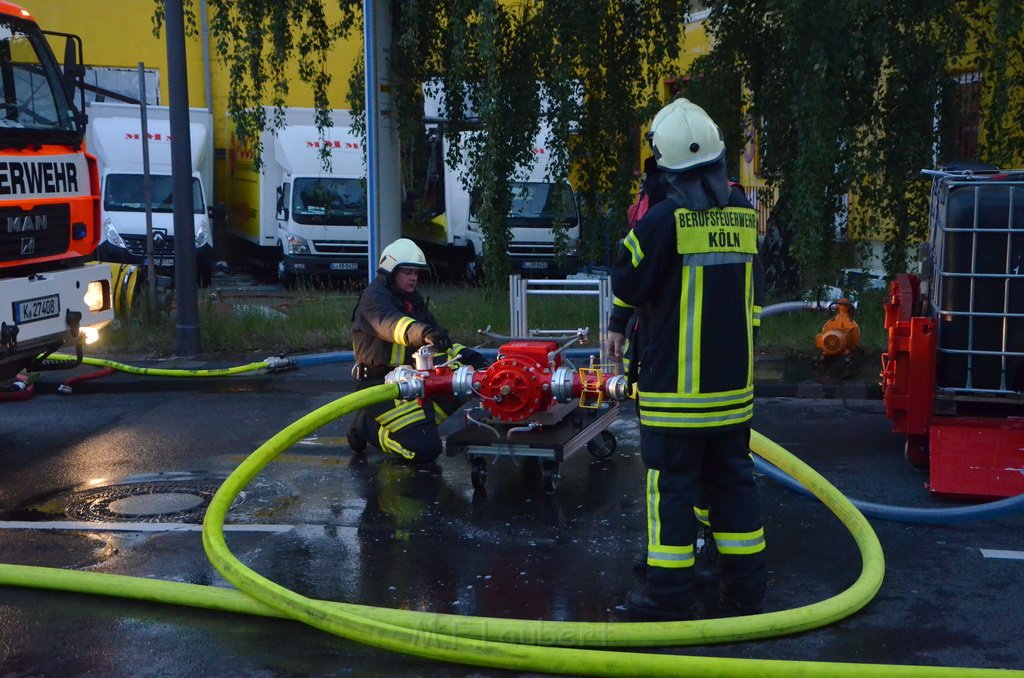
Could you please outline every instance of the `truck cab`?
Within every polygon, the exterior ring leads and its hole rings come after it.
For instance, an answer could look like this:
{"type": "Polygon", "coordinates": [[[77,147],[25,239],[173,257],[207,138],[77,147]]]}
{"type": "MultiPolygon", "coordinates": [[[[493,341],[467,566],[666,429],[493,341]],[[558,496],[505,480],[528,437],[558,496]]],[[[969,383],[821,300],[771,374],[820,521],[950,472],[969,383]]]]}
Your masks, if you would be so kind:
{"type": "MultiPolygon", "coordinates": [[[[542,129],[533,143],[533,164],[518,167],[511,181],[512,202],[507,218],[511,241],[506,252],[512,272],[528,277],[551,277],[577,272],[579,265],[578,245],[580,229],[580,218],[577,200],[571,185],[565,180],[557,181],[550,175],[553,162],[545,143],[546,131],[542,129]]],[[[480,191],[474,186],[467,186],[465,182],[470,171],[465,144],[473,132],[463,132],[463,158],[454,168],[445,161],[449,156],[449,142],[438,126],[428,130],[428,145],[431,155],[426,198],[432,217],[429,222],[412,220],[405,224],[405,233],[422,247],[432,261],[446,268],[449,278],[473,281],[482,275],[481,264],[484,245],[484,235],[479,217],[480,191]]]]}
{"type": "MultiPolygon", "coordinates": [[[[233,139],[228,187],[229,198],[228,231],[233,237],[232,250],[266,272],[274,272],[281,283],[288,287],[299,280],[366,279],[368,263],[367,201],[365,184],[366,170],[363,143],[352,131],[349,111],[337,109],[329,112],[331,125],[322,131],[317,128],[316,111],[308,108],[286,108],[280,129],[263,130],[260,138],[261,162],[257,170],[255,149],[244,146],[237,138],[233,139]]],[[[267,108],[268,119],[274,114],[267,108]]]]}
{"type": "Polygon", "coordinates": [[[276,163],[268,172],[279,173],[279,181],[273,186],[276,201],[274,213],[281,255],[278,264],[278,275],[282,282],[289,284],[300,278],[332,278],[365,277],[367,264],[367,204],[362,142],[352,135],[350,127],[331,128],[327,141],[321,141],[315,126],[293,125],[279,131],[273,142],[273,153],[265,160],[276,163]],[[330,174],[324,169],[323,156],[325,152],[330,161],[330,174]]]}
{"type": "Polygon", "coordinates": [[[0,1],[0,158],[0,300],[0,381],[16,376],[23,368],[42,369],[45,357],[64,346],[74,346],[80,358],[83,344],[98,338],[99,331],[113,320],[109,266],[94,264],[95,251],[99,241],[97,168],[95,159],[82,150],[85,119],[71,100],[80,70],[80,41],[74,36],[54,34],[66,40],[64,73],[58,66],[48,42],[30,12],[14,4],[0,1]]]}
{"type": "MultiPolygon", "coordinates": [[[[101,261],[139,265],[147,263],[147,208],[140,111],[138,106],[106,102],[90,104],[88,108],[91,123],[86,146],[98,158],[101,178],[101,222],[103,239],[97,252],[101,261]]],[[[169,112],[167,107],[147,106],[147,123],[150,190],[149,210],[153,234],[152,257],[158,274],[173,275],[175,250],[169,112]]],[[[212,159],[209,113],[203,109],[191,109],[189,128],[192,170],[192,206],[198,278],[202,285],[210,284],[214,260],[211,197],[212,159]]]]}

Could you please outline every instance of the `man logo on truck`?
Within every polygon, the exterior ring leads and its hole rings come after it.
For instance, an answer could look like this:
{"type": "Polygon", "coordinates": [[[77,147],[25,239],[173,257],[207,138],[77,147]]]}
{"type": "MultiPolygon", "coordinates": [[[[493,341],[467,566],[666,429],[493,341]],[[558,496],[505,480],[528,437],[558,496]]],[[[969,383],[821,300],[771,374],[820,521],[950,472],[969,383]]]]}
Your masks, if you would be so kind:
{"type": "Polygon", "coordinates": [[[77,193],[79,189],[76,164],[72,162],[63,162],[5,161],[0,163],[0,195],[34,194],[45,193],[57,194],[66,193],[77,193]]]}
{"type": "Polygon", "coordinates": [[[36,216],[28,216],[8,217],[7,222],[7,233],[13,233],[31,231],[42,231],[46,230],[48,223],[46,214],[36,216]]]}

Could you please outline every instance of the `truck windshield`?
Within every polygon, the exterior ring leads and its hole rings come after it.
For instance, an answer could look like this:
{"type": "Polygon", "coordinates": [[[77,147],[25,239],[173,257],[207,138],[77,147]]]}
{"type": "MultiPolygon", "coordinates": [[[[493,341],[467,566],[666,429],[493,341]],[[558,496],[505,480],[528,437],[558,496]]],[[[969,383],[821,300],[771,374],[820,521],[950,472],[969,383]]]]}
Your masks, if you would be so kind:
{"type": "MultiPolygon", "coordinates": [[[[54,131],[75,134],[81,133],[64,90],[60,72],[49,46],[41,32],[35,24],[4,15],[0,20],[0,130],[14,129],[23,130],[21,136],[28,138],[46,137],[52,140],[54,131]]],[[[10,134],[4,130],[5,139],[10,134]]]]}
{"type": "Polygon", "coordinates": [[[353,178],[295,178],[293,187],[292,218],[296,223],[314,225],[365,225],[367,210],[365,189],[361,180],[353,178]]]}
{"type": "MultiPolygon", "coordinates": [[[[145,212],[145,204],[143,180],[145,176],[138,174],[109,174],[103,189],[103,202],[105,210],[112,211],[145,212]]],[[[151,175],[152,185],[151,211],[158,213],[169,213],[173,211],[172,177],[167,175],[151,175]]],[[[194,214],[205,214],[205,208],[201,184],[194,176],[192,181],[193,191],[192,209],[194,214]]]]}
{"type": "MultiPolygon", "coordinates": [[[[559,225],[572,227],[578,224],[577,209],[573,191],[567,183],[532,182],[513,182],[512,187],[512,201],[508,216],[509,226],[516,227],[528,227],[549,228],[554,225],[559,225]]],[[[474,191],[471,201],[471,219],[476,220],[480,202],[479,193],[474,191]]]]}

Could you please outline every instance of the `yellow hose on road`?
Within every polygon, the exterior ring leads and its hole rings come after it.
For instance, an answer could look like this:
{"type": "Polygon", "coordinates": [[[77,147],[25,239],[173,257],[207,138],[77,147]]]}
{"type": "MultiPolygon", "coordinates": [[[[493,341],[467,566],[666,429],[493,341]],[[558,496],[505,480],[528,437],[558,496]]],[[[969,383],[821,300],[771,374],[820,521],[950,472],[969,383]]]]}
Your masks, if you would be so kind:
{"type": "Polygon", "coordinates": [[[873,676],[990,675],[996,670],[955,667],[906,666],[698,657],[544,646],[558,644],[579,646],[680,645],[726,642],[780,635],[811,629],[850,615],[868,603],[881,585],[884,563],[879,542],[862,514],[821,476],[774,443],[754,432],[751,443],[753,450],[779,468],[800,480],[840,518],[855,540],[863,558],[862,574],[850,588],[831,599],[800,608],[740,618],[656,623],[598,623],[503,620],[384,609],[307,598],[266,579],[239,562],[226,546],[223,522],[234,499],[255,476],[283,451],[322,425],[357,409],[398,396],[395,385],[382,385],[345,396],[302,417],[259,447],[228,478],[215,495],[204,520],[203,541],[208,557],[221,574],[244,593],[223,589],[131,577],[0,564],[0,583],[65,590],[197,606],[203,608],[296,619],[331,633],[381,648],[430,659],[499,668],[580,675],[720,676],[873,676]]]}
{"type": "MultiPolygon", "coordinates": [[[[266,360],[228,368],[210,369],[197,369],[146,368],[133,366],[106,359],[83,357],[81,363],[90,365],[108,367],[123,372],[140,375],[171,377],[220,377],[249,372],[272,367],[271,362],[266,360]]],[[[67,361],[76,361],[77,357],[61,354],[51,354],[44,360],[67,361]]],[[[284,360],[275,358],[274,360],[284,360]]]]}

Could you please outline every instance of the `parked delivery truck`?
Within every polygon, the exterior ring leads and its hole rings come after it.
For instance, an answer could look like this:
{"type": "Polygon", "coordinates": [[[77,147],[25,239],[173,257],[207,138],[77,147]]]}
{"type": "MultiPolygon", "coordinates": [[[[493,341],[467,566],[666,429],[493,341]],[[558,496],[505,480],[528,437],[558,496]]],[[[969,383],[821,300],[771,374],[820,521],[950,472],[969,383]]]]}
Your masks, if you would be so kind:
{"type": "MultiPolygon", "coordinates": [[[[120,103],[96,102],[87,107],[89,123],[86,145],[99,161],[102,200],[101,207],[102,241],[98,250],[99,260],[120,263],[147,264],[147,223],[145,194],[141,112],[139,106],[120,103]]],[[[149,105],[146,110],[151,198],[149,203],[153,234],[153,256],[156,270],[173,276],[175,252],[169,107],[149,105]]],[[[201,284],[209,285],[213,265],[212,192],[213,159],[212,114],[206,109],[192,107],[189,111],[193,194],[192,204],[198,277],[201,284]]]]}
{"type": "MultiPolygon", "coordinates": [[[[580,223],[578,206],[572,186],[566,181],[554,181],[550,174],[552,161],[545,143],[547,131],[542,128],[533,145],[534,161],[532,165],[519,167],[512,179],[512,203],[507,218],[511,238],[507,251],[512,271],[528,277],[541,277],[574,273],[579,267],[578,246],[580,223]]],[[[409,219],[404,226],[404,234],[415,241],[423,248],[431,262],[447,269],[449,278],[473,281],[480,277],[484,238],[478,214],[480,203],[479,192],[464,182],[468,174],[468,163],[465,158],[456,167],[447,164],[449,142],[439,126],[428,129],[428,143],[431,155],[426,198],[432,216],[429,220],[409,219]]],[[[473,132],[461,132],[467,138],[473,132]]]]}
{"type": "MultiPolygon", "coordinates": [[[[470,184],[468,149],[475,131],[452,132],[444,119],[444,89],[424,88],[424,105],[429,158],[423,202],[430,214],[413,216],[404,220],[403,233],[423,247],[433,265],[447,269],[449,278],[473,281],[480,277],[484,238],[479,218],[480,192],[470,184]],[[459,134],[463,152],[456,165],[449,164],[451,134],[459,134]]],[[[579,265],[578,246],[580,234],[580,216],[575,194],[570,184],[564,180],[556,181],[553,175],[554,161],[547,144],[551,128],[543,121],[533,142],[533,163],[517,167],[511,179],[512,202],[507,218],[511,239],[506,253],[512,271],[528,277],[554,276],[577,272],[579,265]]],[[[470,108],[467,112],[471,121],[476,115],[470,108]]]]}
{"type": "MultiPolygon", "coordinates": [[[[321,132],[316,125],[313,109],[290,108],[285,110],[283,127],[262,132],[262,168],[257,172],[253,153],[242,150],[234,143],[230,168],[228,229],[253,264],[276,272],[282,284],[290,285],[299,279],[365,278],[367,274],[368,244],[365,156],[362,141],[352,134],[349,111],[330,110],[332,126],[321,132]]],[[[268,120],[274,114],[268,109],[268,120]]]]}
{"type": "Polygon", "coordinates": [[[0,0],[0,85],[4,94],[0,115],[0,358],[0,382],[16,376],[22,369],[37,370],[57,366],[74,367],[82,358],[82,344],[97,338],[99,330],[113,320],[109,266],[93,262],[99,238],[97,169],[95,161],[82,147],[86,119],[69,96],[77,86],[81,60],[80,40],[76,36],[53,34],[66,43],[63,74],[47,41],[29,11],[0,0]],[[74,346],[79,361],[46,362],[46,357],[64,346],[74,346]]]}

